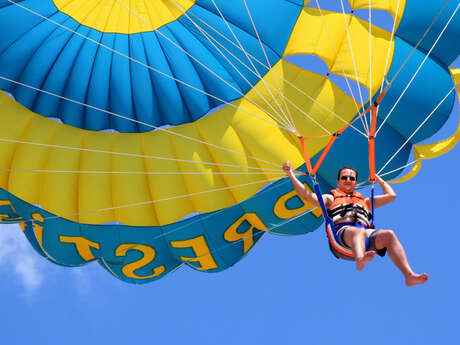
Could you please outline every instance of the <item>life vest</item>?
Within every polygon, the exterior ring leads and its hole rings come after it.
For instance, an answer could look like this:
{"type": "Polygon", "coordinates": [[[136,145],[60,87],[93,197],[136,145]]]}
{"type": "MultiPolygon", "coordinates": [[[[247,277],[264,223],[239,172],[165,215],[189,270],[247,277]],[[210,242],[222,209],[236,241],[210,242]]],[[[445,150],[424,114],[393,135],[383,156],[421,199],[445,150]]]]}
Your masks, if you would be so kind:
{"type": "Polygon", "coordinates": [[[354,223],[359,222],[369,227],[369,222],[372,217],[364,198],[360,193],[355,191],[351,194],[347,194],[339,189],[335,189],[330,191],[334,198],[333,203],[327,208],[328,216],[332,219],[334,224],[342,223],[344,219],[348,218],[349,219],[351,218],[354,223]]]}

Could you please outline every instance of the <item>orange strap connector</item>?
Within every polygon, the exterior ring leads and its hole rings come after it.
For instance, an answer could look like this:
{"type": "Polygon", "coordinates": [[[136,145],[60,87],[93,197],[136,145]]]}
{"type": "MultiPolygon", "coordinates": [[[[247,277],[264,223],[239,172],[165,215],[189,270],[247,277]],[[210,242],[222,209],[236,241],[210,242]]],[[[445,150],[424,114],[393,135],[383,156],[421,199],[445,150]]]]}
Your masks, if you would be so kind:
{"type": "Polygon", "coordinates": [[[386,93],[385,89],[377,98],[375,102],[370,106],[360,115],[351,122],[337,132],[332,134],[331,138],[326,146],[323,150],[314,167],[312,166],[306,144],[306,140],[323,137],[325,136],[308,137],[306,138],[302,136],[296,131],[294,133],[300,140],[307,169],[310,175],[315,175],[338,136],[342,134],[345,130],[362,117],[369,112],[371,112],[371,123],[368,141],[369,167],[370,174],[368,178],[372,181],[375,181],[376,170],[375,167],[375,139],[377,120],[378,107],[383,98],[386,93]]]}

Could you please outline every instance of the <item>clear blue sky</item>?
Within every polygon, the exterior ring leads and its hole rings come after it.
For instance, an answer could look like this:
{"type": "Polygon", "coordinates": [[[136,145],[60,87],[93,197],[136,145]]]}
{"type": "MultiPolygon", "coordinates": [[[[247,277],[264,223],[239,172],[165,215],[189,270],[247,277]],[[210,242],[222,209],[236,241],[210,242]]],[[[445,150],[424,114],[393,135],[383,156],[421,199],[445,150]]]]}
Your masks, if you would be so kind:
{"type": "MultiPolygon", "coordinates": [[[[449,345],[460,344],[458,332],[460,301],[459,293],[458,256],[455,243],[458,224],[456,216],[460,209],[458,186],[458,172],[460,168],[460,146],[445,155],[423,163],[421,172],[411,181],[393,186],[398,194],[396,202],[378,210],[376,221],[380,227],[394,229],[400,237],[415,271],[430,273],[428,284],[411,288],[405,287],[402,277],[387,257],[374,259],[362,272],[355,271],[353,264],[334,259],[328,250],[323,229],[301,236],[279,236],[267,234],[240,263],[221,273],[206,274],[184,267],[157,282],[145,285],[132,285],[116,280],[96,263],[73,269],[56,266],[43,259],[32,250],[17,226],[0,226],[0,320],[0,345],[14,345],[133,344],[194,344],[198,345],[263,344],[386,344],[449,345]]],[[[452,133],[458,122],[459,108],[457,103],[452,118],[435,139],[445,138],[452,133]]]]}

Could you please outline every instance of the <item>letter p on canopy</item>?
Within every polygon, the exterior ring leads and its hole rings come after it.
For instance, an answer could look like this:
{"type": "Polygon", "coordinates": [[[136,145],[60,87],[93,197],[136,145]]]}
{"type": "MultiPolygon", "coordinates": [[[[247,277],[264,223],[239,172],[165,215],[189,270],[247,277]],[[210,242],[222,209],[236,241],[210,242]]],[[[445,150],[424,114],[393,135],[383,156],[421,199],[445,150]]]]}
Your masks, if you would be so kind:
{"type": "Polygon", "coordinates": [[[243,241],[243,251],[244,255],[254,244],[254,240],[253,237],[254,233],[254,229],[261,230],[265,230],[267,229],[265,225],[259,217],[254,213],[246,213],[241,217],[227,229],[224,233],[224,239],[230,242],[243,241]],[[242,232],[237,231],[243,226],[241,225],[245,222],[249,223],[250,227],[246,231],[242,232]]]}

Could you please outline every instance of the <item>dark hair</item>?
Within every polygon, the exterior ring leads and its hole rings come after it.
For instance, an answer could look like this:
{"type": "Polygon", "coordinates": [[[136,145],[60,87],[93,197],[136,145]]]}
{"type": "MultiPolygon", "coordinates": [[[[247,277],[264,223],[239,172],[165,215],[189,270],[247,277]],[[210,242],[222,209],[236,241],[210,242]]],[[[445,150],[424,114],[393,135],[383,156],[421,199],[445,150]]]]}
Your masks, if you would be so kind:
{"type": "Polygon", "coordinates": [[[356,181],[358,178],[358,173],[356,169],[352,167],[348,166],[344,166],[346,167],[342,167],[338,172],[337,179],[338,180],[340,179],[340,175],[342,171],[342,170],[349,169],[355,172],[356,176],[356,181]]]}

